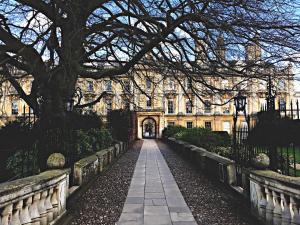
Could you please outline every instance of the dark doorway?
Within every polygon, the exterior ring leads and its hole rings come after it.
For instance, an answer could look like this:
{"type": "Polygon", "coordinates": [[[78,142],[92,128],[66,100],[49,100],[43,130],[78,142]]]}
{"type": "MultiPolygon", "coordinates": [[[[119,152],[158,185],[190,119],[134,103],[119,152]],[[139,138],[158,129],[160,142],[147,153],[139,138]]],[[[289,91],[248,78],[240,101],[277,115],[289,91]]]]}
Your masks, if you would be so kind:
{"type": "Polygon", "coordinates": [[[153,118],[149,117],[145,119],[144,119],[142,123],[142,137],[145,138],[156,138],[156,122],[153,118]]]}

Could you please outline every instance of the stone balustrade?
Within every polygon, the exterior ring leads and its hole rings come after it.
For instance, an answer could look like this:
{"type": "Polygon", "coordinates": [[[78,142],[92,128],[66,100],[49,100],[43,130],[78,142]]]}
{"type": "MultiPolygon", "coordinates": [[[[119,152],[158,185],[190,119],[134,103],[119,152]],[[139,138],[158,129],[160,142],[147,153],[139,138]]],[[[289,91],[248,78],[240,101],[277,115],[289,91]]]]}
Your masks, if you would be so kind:
{"type": "Polygon", "coordinates": [[[250,191],[251,209],[253,214],[259,218],[259,220],[266,224],[273,225],[291,225],[300,224],[300,178],[290,177],[279,174],[272,171],[264,171],[261,170],[257,171],[250,171],[250,191]]]}
{"type": "Polygon", "coordinates": [[[189,159],[200,167],[205,170],[219,180],[230,185],[234,185],[236,182],[236,171],[235,162],[231,160],[221,156],[215,153],[210,152],[203,148],[192,145],[186,142],[179,140],[174,139],[176,138],[168,138],[167,141],[178,153],[184,156],[189,159]]]}
{"type": "Polygon", "coordinates": [[[52,224],[66,212],[66,201],[68,193],[69,181],[69,170],[49,170],[38,175],[16,180],[11,182],[7,182],[0,184],[0,225],[45,225],[52,224]]]}

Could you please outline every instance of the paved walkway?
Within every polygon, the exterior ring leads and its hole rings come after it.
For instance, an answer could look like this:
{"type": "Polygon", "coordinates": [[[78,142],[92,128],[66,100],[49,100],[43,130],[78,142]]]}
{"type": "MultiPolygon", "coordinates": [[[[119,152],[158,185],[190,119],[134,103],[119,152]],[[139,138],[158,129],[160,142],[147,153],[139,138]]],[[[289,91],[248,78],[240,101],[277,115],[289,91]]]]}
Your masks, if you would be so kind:
{"type": "Polygon", "coordinates": [[[153,140],[145,140],[142,147],[135,169],[125,204],[120,218],[116,225],[197,225],[174,179],[155,141],[153,140]]]}

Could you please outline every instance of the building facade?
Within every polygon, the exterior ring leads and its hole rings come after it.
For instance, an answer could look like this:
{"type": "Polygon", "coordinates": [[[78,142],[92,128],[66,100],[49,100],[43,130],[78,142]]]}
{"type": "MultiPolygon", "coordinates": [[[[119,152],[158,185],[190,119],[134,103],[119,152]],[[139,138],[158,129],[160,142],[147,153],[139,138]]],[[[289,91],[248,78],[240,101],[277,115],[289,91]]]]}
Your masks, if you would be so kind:
{"type": "MultiPolygon", "coordinates": [[[[200,83],[194,82],[181,74],[172,75],[160,74],[159,71],[149,70],[142,68],[135,70],[134,80],[126,77],[122,77],[117,80],[106,79],[97,81],[90,79],[79,79],[77,85],[80,88],[82,96],[82,103],[86,103],[95,99],[105,90],[107,94],[100,101],[85,111],[94,111],[105,118],[109,111],[115,109],[128,109],[136,111],[137,115],[137,138],[150,137],[160,137],[163,129],[169,125],[180,125],[188,128],[197,127],[205,127],[217,131],[223,131],[232,132],[234,111],[233,98],[238,92],[242,92],[247,98],[246,112],[251,116],[251,122],[255,122],[255,115],[266,101],[267,82],[252,76],[247,79],[236,76],[228,76],[224,78],[212,76],[206,76],[205,79],[209,85],[225,91],[216,93],[200,83]]],[[[0,125],[4,125],[8,121],[12,120],[24,114],[32,113],[24,101],[20,99],[16,91],[8,82],[3,82],[0,91],[1,96],[0,101],[0,125]]],[[[273,77],[273,84],[277,91],[276,101],[277,107],[284,107],[285,103],[289,102],[293,99],[294,93],[293,75],[291,66],[287,66],[284,70],[276,71],[279,75],[273,77]]],[[[235,63],[244,63],[261,57],[261,53],[256,46],[247,46],[247,58],[242,62],[235,63]]],[[[19,82],[27,93],[31,88],[31,78],[23,78],[19,82]]],[[[246,122],[244,116],[242,115],[238,117],[238,126],[245,126],[246,122]]],[[[222,51],[219,53],[225,57],[225,53],[222,51]]]]}

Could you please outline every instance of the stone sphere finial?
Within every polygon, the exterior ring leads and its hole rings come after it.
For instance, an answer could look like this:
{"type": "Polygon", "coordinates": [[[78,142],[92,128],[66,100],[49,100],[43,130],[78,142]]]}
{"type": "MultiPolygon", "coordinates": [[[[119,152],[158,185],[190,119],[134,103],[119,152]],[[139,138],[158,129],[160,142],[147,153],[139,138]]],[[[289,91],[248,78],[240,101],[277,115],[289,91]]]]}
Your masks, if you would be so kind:
{"type": "Polygon", "coordinates": [[[260,153],[256,155],[252,160],[252,165],[257,169],[264,170],[268,168],[270,164],[270,160],[268,156],[267,155],[263,153],[260,153]]]}
{"type": "Polygon", "coordinates": [[[59,153],[53,153],[48,157],[47,161],[47,165],[48,169],[60,169],[64,167],[65,165],[65,158],[63,154],[59,153]]]}

